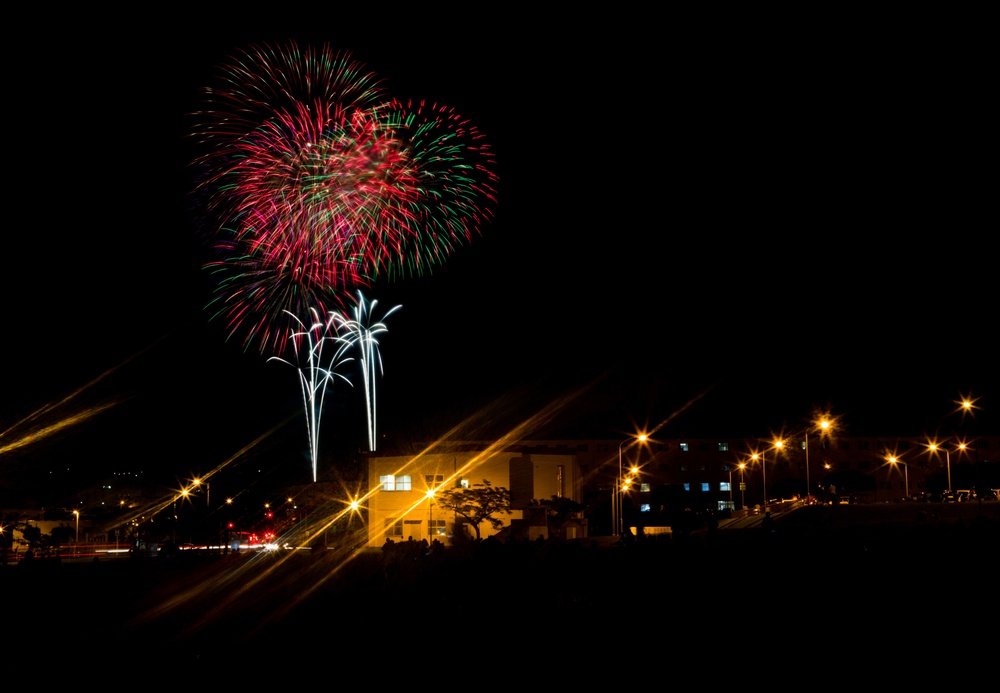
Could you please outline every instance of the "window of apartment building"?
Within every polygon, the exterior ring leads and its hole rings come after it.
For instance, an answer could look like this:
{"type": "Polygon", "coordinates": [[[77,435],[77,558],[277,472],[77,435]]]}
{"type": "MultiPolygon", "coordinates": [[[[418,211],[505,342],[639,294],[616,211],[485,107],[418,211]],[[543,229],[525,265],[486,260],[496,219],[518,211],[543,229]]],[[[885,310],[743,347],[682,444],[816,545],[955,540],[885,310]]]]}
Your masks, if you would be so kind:
{"type": "Polygon", "coordinates": [[[719,442],[718,445],[718,451],[721,452],[728,452],[730,448],[728,442],[719,442]]]}
{"type": "Polygon", "coordinates": [[[690,483],[685,482],[684,484],[683,482],[683,490],[688,492],[691,490],[691,486],[690,483]]]}
{"type": "Polygon", "coordinates": [[[684,452],[688,452],[689,450],[689,444],[685,443],[680,443],[679,445],[679,449],[684,452]]]}
{"type": "Polygon", "coordinates": [[[649,503],[645,503],[640,505],[640,512],[650,512],[651,507],[649,503]]]}
{"type": "Polygon", "coordinates": [[[430,536],[446,536],[446,520],[429,520],[428,527],[430,536]]]}
{"type": "Polygon", "coordinates": [[[465,489],[471,488],[470,487],[470,483],[468,479],[461,479],[459,482],[458,487],[465,489]]]}
{"type": "Polygon", "coordinates": [[[428,486],[431,486],[435,484],[439,484],[443,482],[443,475],[425,475],[425,481],[428,486]]]}
{"type": "Polygon", "coordinates": [[[701,491],[704,492],[709,492],[710,490],[710,485],[708,482],[705,482],[701,483],[701,491]]]}
{"type": "Polygon", "coordinates": [[[651,488],[649,483],[641,483],[640,485],[640,489],[638,489],[642,492],[650,492],[651,488]]]}
{"type": "Polygon", "coordinates": [[[409,476],[381,475],[379,478],[381,489],[383,491],[410,491],[412,486],[411,477],[409,476]]]}
{"type": "Polygon", "coordinates": [[[720,482],[720,486],[719,490],[722,492],[728,492],[731,490],[731,486],[729,482],[728,481],[727,481],[720,482]]]}
{"type": "Polygon", "coordinates": [[[403,535],[403,523],[395,518],[388,518],[386,521],[386,536],[396,538],[401,538],[403,535]]]}

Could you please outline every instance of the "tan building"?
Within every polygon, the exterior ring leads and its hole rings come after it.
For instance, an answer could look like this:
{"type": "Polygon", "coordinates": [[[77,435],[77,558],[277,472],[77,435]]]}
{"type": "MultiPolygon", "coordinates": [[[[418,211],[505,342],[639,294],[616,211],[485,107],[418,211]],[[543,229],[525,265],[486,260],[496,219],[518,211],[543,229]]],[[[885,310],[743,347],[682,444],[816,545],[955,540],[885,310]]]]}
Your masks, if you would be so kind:
{"type": "MultiPolygon", "coordinates": [[[[581,482],[578,460],[574,454],[536,454],[523,450],[457,449],[453,451],[411,456],[371,457],[368,461],[368,496],[366,502],[368,521],[368,547],[379,547],[389,537],[396,541],[437,539],[449,545],[456,529],[455,515],[437,508],[432,492],[452,488],[470,488],[485,482],[510,490],[511,514],[503,520],[527,538],[547,535],[546,524],[533,516],[532,501],[549,499],[555,496],[580,502],[581,482]]],[[[565,531],[568,539],[586,536],[586,527],[581,515],[576,522],[570,522],[565,531]]],[[[488,522],[479,526],[481,537],[486,538],[496,533],[488,522]]]]}

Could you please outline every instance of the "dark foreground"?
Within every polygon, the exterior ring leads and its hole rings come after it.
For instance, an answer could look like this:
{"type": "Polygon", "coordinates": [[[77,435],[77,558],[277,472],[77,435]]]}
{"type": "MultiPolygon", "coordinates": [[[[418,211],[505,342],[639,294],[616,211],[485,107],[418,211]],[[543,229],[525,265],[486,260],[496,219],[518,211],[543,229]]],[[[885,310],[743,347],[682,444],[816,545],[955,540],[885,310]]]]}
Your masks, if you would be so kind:
{"type": "MultiPolygon", "coordinates": [[[[111,670],[123,667],[214,672],[242,678],[259,669],[320,670],[334,676],[368,667],[385,681],[408,670],[400,664],[447,670],[451,666],[496,668],[496,676],[586,677],[595,668],[624,668],[630,677],[651,680],[665,670],[710,667],[706,673],[725,677],[769,661],[767,677],[781,677],[819,660],[842,671],[865,659],[906,650],[910,666],[900,670],[898,660],[884,662],[894,673],[913,672],[913,652],[921,665],[960,655],[966,663],[997,636],[1000,534],[999,502],[957,519],[921,515],[917,521],[858,519],[841,510],[804,508],[767,535],[757,530],[719,531],[605,548],[590,542],[481,543],[431,556],[405,557],[367,551],[345,554],[330,550],[244,556],[193,555],[76,564],[44,561],[0,567],[4,612],[4,648],[12,663],[74,662],[111,670]]],[[[56,668],[53,677],[80,670],[56,668]]]]}

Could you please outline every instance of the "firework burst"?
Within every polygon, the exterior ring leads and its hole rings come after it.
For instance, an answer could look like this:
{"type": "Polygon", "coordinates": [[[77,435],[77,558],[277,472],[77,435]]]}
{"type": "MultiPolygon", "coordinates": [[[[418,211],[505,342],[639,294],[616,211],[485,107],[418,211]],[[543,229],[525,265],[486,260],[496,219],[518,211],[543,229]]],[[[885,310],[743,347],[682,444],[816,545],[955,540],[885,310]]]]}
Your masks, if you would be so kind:
{"type": "Polygon", "coordinates": [[[218,86],[206,90],[207,107],[197,113],[196,141],[210,151],[196,159],[196,192],[202,196],[216,259],[209,263],[215,294],[210,303],[213,318],[223,319],[231,338],[242,332],[245,346],[256,343],[262,352],[287,348],[286,317],[317,308],[323,312],[344,308],[344,297],[384,276],[390,280],[421,274],[444,262],[457,247],[469,241],[492,216],[497,184],[492,151],[476,128],[449,107],[387,98],[378,79],[347,52],[299,47],[294,42],[281,47],[254,47],[223,66],[218,86]]]}

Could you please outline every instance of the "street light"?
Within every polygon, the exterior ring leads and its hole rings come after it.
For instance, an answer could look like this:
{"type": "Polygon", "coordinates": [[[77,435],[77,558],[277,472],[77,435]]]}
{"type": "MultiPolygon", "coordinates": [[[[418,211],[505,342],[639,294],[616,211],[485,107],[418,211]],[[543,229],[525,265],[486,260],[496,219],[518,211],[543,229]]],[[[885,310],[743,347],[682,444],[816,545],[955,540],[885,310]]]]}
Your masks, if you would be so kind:
{"type": "Polygon", "coordinates": [[[732,468],[730,465],[729,470],[729,493],[730,497],[729,502],[730,505],[729,508],[731,512],[733,509],[733,501],[732,480],[732,468]]]}
{"type": "Polygon", "coordinates": [[[889,455],[886,459],[890,465],[894,465],[898,463],[903,465],[904,469],[904,474],[905,496],[909,499],[908,480],[908,465],[903,461],[899,458],[893,455],[889,455]]]}
{"type": "Polygon", "coordinates": [[[623,515],[622,511],[623,495],[623,476],[622,471],[623,449],[626,444],[631,444],[635,442],[644,442],[648,439],[646,434],[639,434],[633,438],[624,440],[619,444],[619,465],[618,474],[612,497],[613,527],[613,533],[620,537],[623,536],[623,515]]]}
{"type": "MultiPolygon", "coordinates": [[[[205,480],[206,492],[206,507],[209,507],[210,503],[210,483],[205,480]]],[[[199,478],[196,478],[191,481],[195,487],[199,487],[203,481],[199,478]]]]}
{"type": "MultiPolygon", "coordinates": [[[[80,512],[76,509],[72,511],[75,516],[76,530],[76,541],[77,546],[79,543],[79,518],[80,512]]],[[[79,549],[77,548],[75,553],[79,553],[79,549]]]]}
{"type": "MultiPolygon", "coordinates": [[[[806,477],[806,496],[805,500],[807,503],[811,494],[810,475],[809,452],[809,447],[808,430],[805,434],[805,455],[806,477]]],[[[815,427],[819,430],[821,438],[829,435],[833,425],[829,419],[824,417],[815,422],[815,427]]]]}
{"type": "Polygon", "coordinates": [[[741,510],[745,510],[745,498],[744,496],[745,492],[744,471],[746,464],[741,462],[738,466],[740,470],[741,498],[741,510]]]}
{"type": "MultiPolygon", "coordinates": [[[[939,444],[935,441],[931,441],[926,444],[928,449],[931,453],[935,453],[940,450],[944,450],[946,457],[947,485],[947,492],[952,493],[952,488],[950,468],[950,449],[947,447],[939,444]]],[[[956,451],[961,453],[966,451],[968,445],[964,442],[959,442],[956,446],[956,451]]]]}
{"type": "Polygon", "coordinates": [[[435,492],[434,489],[428,489],[426,493],[426,497],[428,501],[428,510],[429,514],[428,527],[428,545],[435,537],[431,534],[434,532],[433,521],[433,509],[435,492]]]}
{"type": "MultiPolygon", "coordinates": [[[[768,507],[768,501],[766,489],[766,451],[759,454],[755,453],[751,456],[755,461],[759,458],[761,462],[762,474],[762,484],[764,496],[763,505],[763,509],[766,511],[768,507]]],[[[783,440],[777,438],[773,443],[772,448],[776,450],[776,451],[782,449],[784,444],[783,440]]],[[[775,459],[777,459],[777,452],[775,454],[775,459]]]]}

